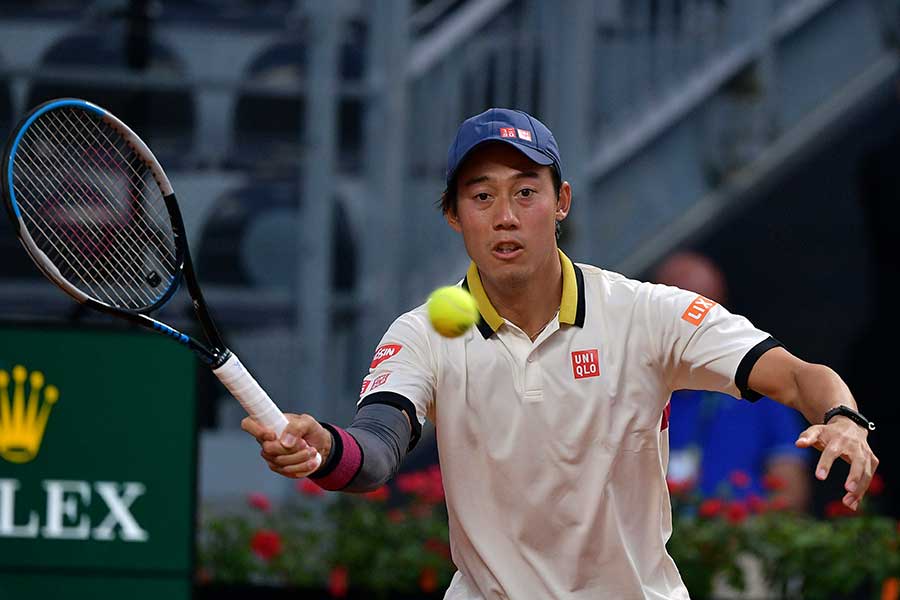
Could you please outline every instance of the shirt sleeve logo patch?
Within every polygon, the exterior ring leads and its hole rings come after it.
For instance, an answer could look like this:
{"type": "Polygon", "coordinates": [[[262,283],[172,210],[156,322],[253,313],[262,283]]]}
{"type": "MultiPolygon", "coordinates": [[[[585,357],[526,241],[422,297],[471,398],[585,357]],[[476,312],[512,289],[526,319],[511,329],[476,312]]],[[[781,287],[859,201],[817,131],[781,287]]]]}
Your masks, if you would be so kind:
{"type": "Polygon", "coordinates": [[[369,387],[372,382],[370,379],[367,378],[363,380],[360,392],[360,397],[362,397],[367,391],[369,387]]]}
{"type": "Polygon", "coordinates": [[[589,349],[587,350],[576,351],[571,353],[574,379],[579,379],[591,377],[596,377],[600,375],[599,360],[599,354],[598,349],[589,349]]]}
{"type": "Polygon", "coordinates": [[[684,312],[681,319],[695,326],[699,326],[704,320],[716,303],[702,296],[698,295],[696,298],[684,312]]]}
{"type": "Polygon", "coordinates": [[[397,344],[386,344],[377,348],[369,369],[373,369],[386,360],[390,359],[401,351],[403,345],[397,344]]]}
{"type": "Polygon", "coordinates": [[[390,372],[388,372],[380,375],[374,379],[371,386],[371,390],[373,391],[377,388],[384,384],[388,379],[390,375],[390,372]]]}

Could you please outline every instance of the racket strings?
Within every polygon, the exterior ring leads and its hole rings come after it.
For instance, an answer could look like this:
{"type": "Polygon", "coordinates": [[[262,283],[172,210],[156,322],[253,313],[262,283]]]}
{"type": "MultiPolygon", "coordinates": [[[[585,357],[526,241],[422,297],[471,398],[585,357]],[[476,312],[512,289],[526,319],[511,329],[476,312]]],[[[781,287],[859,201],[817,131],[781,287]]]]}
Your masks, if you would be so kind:
{"type": "MultiPolygon", "coordinates": [[[[160,232],[161,229],[168,226],[168,214],[161,215],[155,205],[163,202],[161,194],[156,195],[150,200],[139,187],[136,190],[143,201],[138,207],[149,207],[154,213],[154,217],[147,216],[153,220],[152,226],[144,217],[142,213],[138,211],[137,215],[148,230],[155,234],[157,241],[164,245],[168,244],[160,232]]],[[[128,144],[120,138],[113,140],[106,135],[103,142],[94,136],[95,149],[99,154],[100,150],[109,156],[111,147],[116,150],[122,163],[127,161],[116,146],[117,142],[123,145],[128,144]]],[[[141,158],[129,150],[132,155],[127,164],[130,170],[141,182],[145,182],[146,177],[149,173],[141,158]],[[145,172],[142,176],[130,162],[137,162],[145,172]]],[[[99,170],[105,177],[107,184],[104,188],[114,197],[122,197],[121,190],[117,187],[111,190],[109,185],[117,186],[116,182],[110,180],[108,169],[99,170]]],[[[88,144],[93,143],[84,136],[82,127],[90,131],[83,123],[78,125],[71,123],[72,131],[80,133],[82,140],[88,144]]],[[[173,254],[171,260],[166,266],[170,269],[175,269],[173,254]]],[[[129,189],[125,191],[137,202],[131,190],[129,189]]],[[[158,191],[153,181],[151,189],[158,191]]],[[[104,166],[109,167],[110,161],[106,160],[104,166]]]]}
{"type": "MultiPolygon", "coordinates": [[[[106,289],[101,283],[95,280],[87,281],[83,274],[90,273],[92,269],[82,260],[86,252],[74,253],[65,249],[77,246],[84,250],[91,251],[97,253],[98,249],[96,243],[91,237],[82,235],[71,227],[55,227],[44,218],[41,213],[25,198],[21,198],[24,202],[34,212],[26,214],[30,217],[37,215],[41,224],[45,226],[43,233],[48,234],[47,241],[70,270],[66,273],[63,268],[59,269],[68,280],[80,280],[87,284],[94,296],[102,298],[102,291],[106,289]],[[69,261],[68,254],[72,257],[76,265],[69,261]],[[59,244],[54,242],[54,237],[59,244]]],[[[115,282],[118,277],[102,262],[97,262],[94,267],[102,270],[107,277],[107,281],[115,282]]],[[[65,222],[65,215],[61,215],[58,207],[54,207],[53,212],[49,213],[56,224],[65,222]]],[[[119,301],[118,305],[129,305],[128,301],[116,292],[116,287],[108,288],[119,301]]],[[[28,218],[32,225],[38,224],[33,218],[28,218]]],[[[126,268],[117,258],[118,266],[122,268],[126,268]]],[[[128,292],[119,286],[127,298],[128,292]]],[[[62,267],[55,260],[57,268],[62,267]]],[[[83,217],[78,217],[80,221],[84,222],[83,217]]]]}
{"type": "MultiPolygon", "coordinates": [[[[88,286],[95,296],[108,301],[114,298],[104,298],[102,293],[105,288],[103,283],[84,275],[92,272],[90,265],[96,270],[101,270],[105,281],[117,283],[118,277],[104,261],[84,261],[84,257],[89,254],[96,255],[106,251],[98,246],[98,242],[91,235],[84,235],[81,230],[68,224],[69,217],[74,216],[85,226],[90,226],[86,220],[91,218],[82,211],[78,215],[78,204],[74,203],[71,214],[63,214],[57,203],[48,203],[44,205],[45,211],[38,210],[27,198],[22,198],[32,211],[28,216],[37,216],[46,228],[43,232],[53,234],[47,237],[52,246],[70,269],[69,273],[64,273],[68,279],[80,280],[88,286]],[[47,214],[53,221],[52,225],[42,214],[47,214]],[[67,255],[71,255],[77,266],[68,260],[67,255]],[[78,248],[81,252],[70,252],[73,247],[78,248]],[[52,243],[54,237],[60,244],[52,243]]],[[[130,274],[138,274],[126,266],[120,253],[113,246],[113,251],[108,255],[116,261],[116,266],[130,274]]],[[[125,297],[118,293],[115,286],[108,289],[115,295],[115,300],[119,300],[118,305],[131,305],[126,299],[131,294],[120,284],[119,289],[123,292],[125,297]]],[[[52,194],[55,190],[43,185],[45,192],[52,194]]],[[[43,182],[43,178],[35,177],[33,182],[43,182]]],[[[152,300],[148,295],[142,294],[143,300],[152,300]]],[[[32,225],[37,223],[32,217],[32,225]]],[[[33,176],[34,171],[29,168],[33,176]]]]}
{"type": "MultiPolygon", "coordinates": [[[[140,223],[129,219],[125,223],[125,229],[131,234],[139,239],[143,233],[137,229],[140,226],[151,232],[155,237],[158,244],[167,245],[159,230],[166,225],[160,225],[161,216],[155,210],[157,219],[154,219],[152,224],[148,222],[140,208],[144,206],[154,207],[153,202],[147,202],[143,193],[138,190],[145,202],[137,203],[137,198],[135,198],[130,189],[126,189],[125,193],[129,194],[135,202],[132,206],[135,210],[134,213],[137,217],[140,223]]],[[[110,204],[109,199],[125,197],[117,185],[115,181],[110,180],[108,169],[101,172],[105,175],[105,180],[99,180],[107,192],[106,196],[102,196],[101,199],[106,200],[111,209],[115,210],[116,207],[110,204]],[[111,185],[116,187],[110,188],[111,185]]],[[[159,254],[155,256],[165,261],[158,264],[165,272],[175,273],[175,259],[174,254],[159,254]]],[[[91,177],[79,164],[82,174],[87,178],[91,177]]],[[[139,178],[143,183],[144,177],[140,176],[133,167],[132,170],[139,178]]],[[[82,189],[85,193],[90,194],[91,189],[82,189]]],[[[107,150],[98,144],[97,148],[107,150]]],[[[84,188],[84,182],[79,182],[82,188],[84,188]]],[[[89,142],[84,136],[81,137],[84,141],[89,142]]],[[[161,196],[156,200],[162,203],[161,196]]],[[[131,159],[141,161],[138,157],[131,159]]],[[[109,227],[107,226],[107,235],[109,232],[109,227]]],[[[143,168],[143,162],[139,163],[143,168]]],[[[113,143],[112,139],[108,142],[113,143]]],[[[101,225],[105,224],[101,221],[101,225]]]]}
{"type": "MultiPolygon", "coordinates": [[[[133,151],[124,138],[114,132],[115,140],[111,139],[108,133],[111,129],[107,127],[90,128],[86,126],[82,129],[74,129],[80,133],[87,131],[92,134],[98,149],[110,155],[110,149],[115,150],[121,163],[128,167],[132,174],[144,182],[149,174],[152,185],[147,187],[157,192],[151,202],[140,188],[136,190],[144,202],[141,206],[145,206],[153,211],[152,219],[157,228],[154,230],[160,243],[167,244],[159,231],[163,228],[170,229],[168,213],[163,207],[161,212],[157,207],[164,205],[164,201],[151,172],[137,153],[133,151]],[[99,131],[104,137],[102,141],[95,136],[93,131],[99,131]],[[130,158],[126,159],[118,145],[123,146],[130,158]],[[138,168],[133,165],[137,162],[138,168]]],[[[82,121],[87,120],[88,116],[81,116],[82,121]]],[[[171,267],[174,268],[174,254],[171,267]]],[[[82,139],[87,140],[82,134],[82,139]]]]}
{"type": "Polygon", "coordinates": [[[86,286],[91,295],[108,303],[125,308],[136,309],[152,305],[163,295],[177,273],[174,235],[161,191],[146,163],[119,133],[108,124],[79,109],[61,109],[45,113],[24,133],[15,162],[16,195],[26,209],[23,214],[33,239],[65,277],[77,287],[86,286]]]}
{"type": "MultiPolygon", "coordinates": [[[[46,203],[42,212],[29,199],[27,194],[20,194],[19,199],[31,210],[24,213],[32,225],[38,225],[37,218],[44,227],[35,227],[41,232],[47,234],[47,240],[69,269],[69,273],[62,273],[68,278],[80,278],[82,274],[92,271],[82,259],[90,252],[98,253],[99,248],[92,236],[83,236],[79,230],[66,225],[66,215],[60,214],[60,207],[55,203],[46,203]],[[79,247],[83,252],[67,252],[66,248],[79,247]],[[43,215],[48,215],[55,223],[51,224],[43,215]],[[69,259],[69,254],[77,265],[72,264],[69,259]],[[59,244],[53,243],[54,237],[59,244]]],[[[41,186],[46,194],[53,194],[55,190],[48,187],[44,178],[38,176],[28,160],[20,163],[32,177],[27,182],[30,186],[41,186]]],[[[111,282],[116,280],[114,273],[108,269],[102,261],[93,266],[103,270],[111,282]]],[[[84,217],[75,212],[74,215],[85,225],[84,217]]],[[[124,298],[117,294],[117,298],[124,303],[124,298]]],[[[118,266],[124,269],[124,264],[119,262],[118,266]]],[[[95,287],[91,285],[91,291],[98,291],[95,287]]],[[[20,179],[18,171],[14,178],[20,179]]],[[[58,268],[62,266],[54,261],[58,268]]],[[[88,283],[97,284],[96,280],[88,283]]],[[[44,173],[51,173],[48,169],[44,173]]]]}

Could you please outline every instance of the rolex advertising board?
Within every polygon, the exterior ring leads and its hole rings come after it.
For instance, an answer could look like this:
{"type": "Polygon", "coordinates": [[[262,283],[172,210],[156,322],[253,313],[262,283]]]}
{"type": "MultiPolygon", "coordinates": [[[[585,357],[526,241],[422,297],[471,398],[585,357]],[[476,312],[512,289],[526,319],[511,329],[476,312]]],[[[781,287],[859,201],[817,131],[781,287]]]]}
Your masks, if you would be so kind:
{"type": "Polygon", "coordinates": [[[140,332],[38,328],[0,325],[0,598],[122,598],[189,598],[191,582],[196,451],[193,355],[167,340],[140,332]]]}

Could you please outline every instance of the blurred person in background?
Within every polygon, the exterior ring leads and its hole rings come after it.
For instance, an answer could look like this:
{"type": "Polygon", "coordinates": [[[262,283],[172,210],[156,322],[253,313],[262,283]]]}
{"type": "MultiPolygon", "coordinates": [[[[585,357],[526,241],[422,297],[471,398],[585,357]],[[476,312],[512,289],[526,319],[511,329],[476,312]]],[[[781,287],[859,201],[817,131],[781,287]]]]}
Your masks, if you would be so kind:
{"type": "MultiPolygon", "coordinates": [[[[740,401],[723,393],[700,390],[678,390],[671,395],[670,431],[669,435],[670,459],[667,480],[675,486],[695,487],[706,497],[718,496],[727,486],[735,498],[743,499],[753,495],[761,496],[773,493],[780,503],[793,510],[802,511],[808,510],[811,486],[808,473],[809,451],[795,446],[795,441],[805,426],[798,413],[766,397],[754,403],[740,401]]],[[[720,304],[727,303],[727,287],[723,272],[707,257],[691,251],[680,251],[666,258],[655,270],[653,280],[659,283],[693,291],[720,304]]]]}

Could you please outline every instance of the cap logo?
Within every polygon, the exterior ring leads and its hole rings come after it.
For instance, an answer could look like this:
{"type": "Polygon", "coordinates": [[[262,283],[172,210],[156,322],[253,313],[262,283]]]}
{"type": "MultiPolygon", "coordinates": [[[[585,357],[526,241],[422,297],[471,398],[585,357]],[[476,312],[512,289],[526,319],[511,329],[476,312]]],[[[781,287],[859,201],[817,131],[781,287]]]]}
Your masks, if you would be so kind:
{"type": "Polygon", "coordinates": [[[513,138],[517,137],[515,128],[500,128],[500,136],[503,138],[513,138]]]}
{"type": "Polygon", "coordinates": [[[521,129],[517,129],[518,137],[526,141],[531,142],[532,142],[532,136],[530,131],[521,129]]]}

